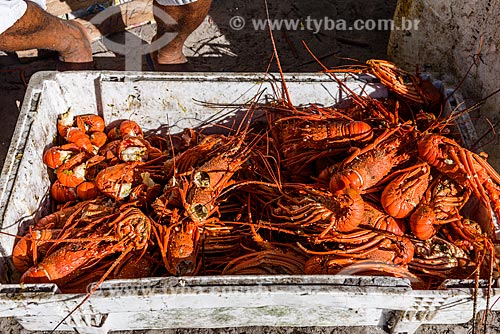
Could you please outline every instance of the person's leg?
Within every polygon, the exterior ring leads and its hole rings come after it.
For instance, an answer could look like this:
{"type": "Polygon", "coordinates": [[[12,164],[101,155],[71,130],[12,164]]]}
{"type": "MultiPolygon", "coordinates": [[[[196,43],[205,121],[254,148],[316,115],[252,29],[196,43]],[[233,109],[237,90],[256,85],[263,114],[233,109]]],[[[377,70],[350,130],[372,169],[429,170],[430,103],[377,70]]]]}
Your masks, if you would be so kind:
{"type": "Polygon", "coordinates": [[[45,49],[57,51],[64,62],[77,63],[84,63],[92,61],[92,53],[90,43],[84,28],[80,25],[74,22],[62,20],[46,12],[37,5],[27,0],[27,8],[25,14],[13,25],[4,32],[0,34],[0,50],[7,51],[18,51],[32,49],[45,49]]]}
{"type": "Polygon", "coordinates": [[[157,38],[161,37],[163,34],[174,32],[178,34],[165,46],[158,50],[155,60],[160,64],[181,64],[187,61],[182,51],[185,42],[189,35],[201,24],[208,13],[212,0],[199,0],[185,5],[175,6],[158,4],[158,2],[154,1],[154,14],[157,25],[157,38]],[[158,15],[158,11],[163,11],[173,19],[175,23],[162,22],[162,14],[158,15]]]}

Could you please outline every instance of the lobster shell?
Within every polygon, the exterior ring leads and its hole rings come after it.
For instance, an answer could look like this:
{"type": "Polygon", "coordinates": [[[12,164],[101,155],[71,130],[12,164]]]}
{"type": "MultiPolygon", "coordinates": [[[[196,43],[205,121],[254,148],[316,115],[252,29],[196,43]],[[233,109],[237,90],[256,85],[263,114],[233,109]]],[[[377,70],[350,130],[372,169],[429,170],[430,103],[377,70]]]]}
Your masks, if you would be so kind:
{"type": "Polygon", "coordinates": [[[395,218],[407,218],[420,201],[429,185],[430,181],[430,166],[425,164],[422,166],[417,166],[395,177],[384,189],[381,196],[381,203],[385,211],[391,216],[395,218]]]}
{"type": "Polygon", "coordinates": [[[139,124],[134,121],[128,120],[124,120],[126,121],[121,122],[119,129],[121,138],[125,138],[126,136],[130,136],[134,137],[137,136],[142,137],[143,133],[142,129],[139,125],[139,124]]]}
{"type": "Polygon", "coordinates": [[[86,115],[80,115],[75,117],[76,123],[78,128],[80,128],[83,132],[87,133],[98,132],[103,132],[105,128],[105,123],[102,117],[93,114],[90,114],[86,115]]]}
{"type": "Polygon", "coordinates": [[[95,153],[95,149],[91,141],[89,136],[79,128],[71,128],[67,131],[66,140],[71,143],[75,143],[78,147],[88,152],[93,154],[95,153]]]}
{"type": "Polygon", "coordinates": [[[420,205],[410,217],[410,226],[411,230],[416,237],[421,240],[426,240],[434,236],[437,232],[435,225],[437,221],[436,215],[434,211],[430,206],[426,205],[420,205]]]}
{"type": "Polygon", "coordinates": [[[108,136],[103,132],[94,132],[90,134],[90,140],[92,144],[93,145],[99,148],[100,148],[106,144],[108,136]]]}
{"type": "Polygon", "coordinates": [[[72,143],[67,144],[60,146],[54,146],[45,151],[43,155],[43,160],[44,164],[50,168],[55,169],[59,167],[63,164],[75,154],[79,152],[80,150],[78,146],[72,143]]]}
{"type": "Polygon", "coordinates": [[[82,152],[75,156],[58,168],[57,173],[57,177],[63,186],[70,187],[76,187],[81,183],[85,181],[85,171],[86,167],[85,165],[86,153],[82,152]]]}
{"type": "Polygon", "coordinates": [[[97,187],[93,182],[88,181],[81,183],[76,189],[76,193],[78,197],[79,198],[83,200],[90,200],[94,199],[99,195],[99,191],[97,187]]]}
{"type": "Polygon", "coordinates": [[[76,190],[74,187],[67,187],[62,184],[58,179],[51,187],[51,194],[53,199],[58,202],[62,203],[74,201],[77,199],[77,195],[76,190]]]}

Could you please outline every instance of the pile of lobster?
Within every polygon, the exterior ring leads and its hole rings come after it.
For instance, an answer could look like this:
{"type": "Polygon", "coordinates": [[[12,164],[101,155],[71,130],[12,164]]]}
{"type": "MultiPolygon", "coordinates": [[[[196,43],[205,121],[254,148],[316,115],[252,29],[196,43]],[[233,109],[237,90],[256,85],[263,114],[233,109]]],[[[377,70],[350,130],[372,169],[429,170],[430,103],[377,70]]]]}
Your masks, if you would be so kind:
{"type": "Polygon", "coordinates": [[[350,96],[339,106],[325,107],[314,105],[296,107],[287,99],[265,104],[255,103],[238,108],[245,115],[236,129],[222,130],[220,134],[206,134],[203,129],[185,129],[182,133],[165,136],[155,134],[145,135],[137,123],[126,120],[106,131],[103,119],[95,115],[74,115],[69,111],[58,119],[58,133],[64,142],[45,151],[43,160],[57,180],[52,184],[51,195],[58,207],[53,213],[41,219],[15,244],[12,261],[22,274],[21,281],[29,283],[54,282],[64,291],[83,291],[87,284],[107,278],[125,278],[170,275],[321,274],[388,275],[407,278],[418,288],[436,288],[447,278],[491,278],[497,272],[498,262],[495,251],[495,232],[500,214],[500,177],[487,162],[484,155],[473,153],[456,142],[452,116],[440,117],[441,95],[429,82],[400,70],[388,62],[372,61],[362,71],[374,74],[391,90],[389,98],[379,99],[356,95],[339,82],[350,96]],[[478,217],[486,217],[484,222],[473,221],[478,217]]]}

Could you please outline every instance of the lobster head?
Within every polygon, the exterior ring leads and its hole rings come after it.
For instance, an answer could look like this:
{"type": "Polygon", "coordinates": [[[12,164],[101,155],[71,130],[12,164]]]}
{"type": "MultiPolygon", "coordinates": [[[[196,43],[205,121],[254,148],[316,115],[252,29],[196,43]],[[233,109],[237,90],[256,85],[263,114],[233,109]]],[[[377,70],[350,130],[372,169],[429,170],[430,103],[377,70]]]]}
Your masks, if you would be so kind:
{"type": "Polygon", "coordinates": [[[191,222],[182,222],[167,226],[155,224],[155,231],[162,254],[162,256],[165,267],[170,274],[178,276],[195,274],[198,267],[197,259],[200,234],[199,233],[198,224],[191,222]]]}
{"type": "Polygon", "coordinates": [[[173,233],[171,235],[169,248],[170,252],[169,256],[170,270],[167,266],[167,268],[173,275],[181,275],[194,274],[197,267],[197,259],[199,235],[198,225],[193,222],[185,223],[173,229],[173,233]]]}

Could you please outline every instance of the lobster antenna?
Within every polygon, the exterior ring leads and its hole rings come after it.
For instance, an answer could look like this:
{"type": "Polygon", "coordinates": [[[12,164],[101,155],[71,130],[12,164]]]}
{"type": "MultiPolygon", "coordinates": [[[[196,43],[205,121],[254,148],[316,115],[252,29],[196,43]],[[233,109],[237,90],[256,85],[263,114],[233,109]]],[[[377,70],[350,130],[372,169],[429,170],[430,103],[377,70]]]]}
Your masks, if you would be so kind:
{"type": "Polygon", "coordinates": [[[87,301],[100,286],[103,282],[120,263],[131,250],[130,246],[129,248],[124,251],[114,262],[111,266],[104,274],[101,278],[93,287],[90,292],[88,292],[84,299],[75,307],[57,324],[55,328],[50,331],[49,334],[53,334],[59,327],[61,325],[79,308],[87,301]]]}
{"type": "Polygon", "coordinates": [[[175,154],[176,154],[172,138],[171,129],[170,124],[169,117],[168,113],[166,113],[167,123],[168,125],[167,130],[167,134],[170,144],[172,156],[173,166],[173,176],[174,180],[176,180],[175,182],[177,182],[176,178],[176,170],[177,166],[175,157],[176,158],[175,154]]]}
{"type": "Polygon", "coordinates": [[[280,75],[282,81],[283,89],[288,105],[292,105],[291,99],[289,94],[284,76],[276,46],[272,30],[272,28],[270,20],[269,10],[267,0],[264,0],[266,11],[267,21],[271,40],[273,47],[274,56],[275,56],[280,75]]]}
{"type": "Polygon", "coordinates": [[[470,146],[470,150],[474,152],[476,152],[481,148],[491,143],[497,136],[495,129],[498,124],[500,124],[498,121],[494,124],[486,117],[485,120],[488,124],[490,128],[491,129],[487,131],[480,137],[470,146]],[[493,139],[489,140],[483,144],[481,144],[482,140],[486,138],[486,136],[490,134],[491,133],[493,133],[493,139]]]}
{"type": "MultiPolygon", "coordinates": [[[[444,126],[446,126],[450,120],[455,120],[459,118],[462,114],[473,112],[471,111],[479,110],[481,106],[485,103],[485,101],[496,94],[500,93],[500,88],[498,88],[477,102],[461,111],[455,112],[460,105],[465,105],[465,102],[462,102],[459,106],[455,108],[451,115],[449,116],[449,120],[446,120],[444,126]]],[[[484,133],[480,138],[476,140],[477,141],[470,146],[474,148],[479,145],[482,140],[491,132],[494,132],[494,128],[500,123],[499,121],[492,125],[489,121],[491,129],[484,133]]],[[[449,94],[445,100],[449,99],[453,95],[456,90],[449,94]]],[[[487,143],[479,146],[479,148],[488,144],[487,143]]]]}
{"type": "Polygon", "coordinates": [[[473,57],[473,60],[466,72],[459,83],[451,93],[446,97],[444,101],[446,102],[450,97],[454,95],[457,91],[463,84],[474,66],[477,66],[481,58],[480,59],[481,51],[483,43],[483,37],[485,36],[481,36],[479,40],[479,44],[478,49],[476,53],[473,57]]]}
{"type": "Polygon", "coordinates": [[[334,80],[338,83],[340,88],[343,90],[347,91],[347,93],[352,95],[353,98],[357,98],[358,101],[362,101],[362,100],[358,94],[357,94],[348,87],[332,72],[325,66],[317,56],[313,53],[304,40],[301,41],[308,52],[313,58],[323,69],[326,73],[333,77],[334,80]]]}

